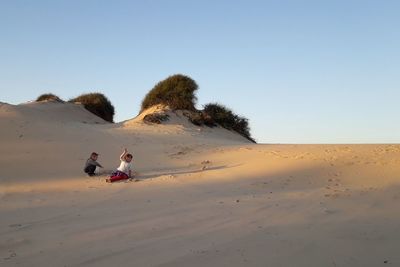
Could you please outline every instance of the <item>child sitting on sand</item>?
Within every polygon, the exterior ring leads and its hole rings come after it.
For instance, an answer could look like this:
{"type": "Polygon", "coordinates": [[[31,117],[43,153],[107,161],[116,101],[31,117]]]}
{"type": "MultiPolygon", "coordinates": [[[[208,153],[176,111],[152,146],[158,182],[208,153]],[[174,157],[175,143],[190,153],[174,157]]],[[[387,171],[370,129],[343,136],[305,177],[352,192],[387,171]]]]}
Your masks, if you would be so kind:
{"type": "Polygon", "coordinates": [[[87,159],[84,169],[84,172],[88,174],[90,176],[94,176],[95,174],[96,167],[104,168],[97,162],[98,156],[99,155],[95,152],[92,152],[90,157],[91,158],[87,159]]]}
{"type": "Polygon", "coordinates": [[[132,177],[132,166],[131,162],[133,158],[132,154],[129,154],[126,147],[120,157],[121,162],[120,165],[115,172],[112,173],[110,177],[106,181],[111,183],[111,182],[128,179],[132,177]]]}

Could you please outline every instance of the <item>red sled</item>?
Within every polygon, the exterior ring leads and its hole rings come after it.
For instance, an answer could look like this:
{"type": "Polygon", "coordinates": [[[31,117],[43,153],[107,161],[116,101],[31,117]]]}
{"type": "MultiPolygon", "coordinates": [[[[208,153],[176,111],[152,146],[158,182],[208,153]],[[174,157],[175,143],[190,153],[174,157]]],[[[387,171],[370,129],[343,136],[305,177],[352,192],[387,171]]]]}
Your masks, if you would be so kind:
{"type": "Polygon", "coordinates": [[[124,173],[120,173],[119,175],[114,175],[107,179],[106,181],[111,183],[114,182],[122,180],[126,180],[130,178],[129,177],[128,175],[124,173]]]}

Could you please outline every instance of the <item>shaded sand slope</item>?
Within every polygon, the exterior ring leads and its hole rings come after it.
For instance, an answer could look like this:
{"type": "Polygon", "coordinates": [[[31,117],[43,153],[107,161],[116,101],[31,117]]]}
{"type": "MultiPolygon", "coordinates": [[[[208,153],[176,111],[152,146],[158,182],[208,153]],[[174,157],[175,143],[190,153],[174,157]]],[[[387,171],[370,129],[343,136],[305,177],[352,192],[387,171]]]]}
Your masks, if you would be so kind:
{"type": "MultiPolygon", "coordinates": [[[[83,109],[79,117],[63,117],[44,121],[31,110],[24,115],[22,110],[30,106],[1,106],[0,118],[1,133],[0,180],[0,266],[400,266],[400,216],[398,212],[400,196],[400,145],[254,145],[225,130],[194,127],[179,121],[179,113],[166,125],[145,125],[137,119],[114,125],[98,121],[83,109]],[[89,179],[81,174],[82,163],[92,149],[101,153],[100,162],[110,169],[118,165],[119,152],[124,145],[134,151],[139,182],[104,183],[104,176],[89,179]],[[88,116],[83,124],[81,116],[88,116]]],[[[32,109],[43,108],[61,117],[64,113],[55,111],[55,104],[48,103],[46,107],[32,103],[32,109]]]]}

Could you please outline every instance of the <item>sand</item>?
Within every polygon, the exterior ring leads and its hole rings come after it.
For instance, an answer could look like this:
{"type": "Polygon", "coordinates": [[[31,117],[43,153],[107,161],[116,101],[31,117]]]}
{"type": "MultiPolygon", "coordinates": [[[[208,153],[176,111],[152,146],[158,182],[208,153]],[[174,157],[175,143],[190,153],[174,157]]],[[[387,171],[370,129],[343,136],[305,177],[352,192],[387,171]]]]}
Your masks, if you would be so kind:
{"type": "Polygon", "coordinates": [[[181,113],[171,113],[171,120],[164,125],[149,125],[142,122],[141,117],[117,124],[109,124],[89,113],[81,105],[44,102],[18,105],[0,104],[0,266],[400,266],[400,213],[400,145],[255,145],[224,129],[192,126],[181,113]],[[125,146],[133,153],[138,180],[109,184],[104,182],[108,173],[119,165],[119,156],[125,146]],[[106,168],[97,176],[91,179],[82,173],[83,164],[92,150],[100,154],[99,161],[106,168]]]}

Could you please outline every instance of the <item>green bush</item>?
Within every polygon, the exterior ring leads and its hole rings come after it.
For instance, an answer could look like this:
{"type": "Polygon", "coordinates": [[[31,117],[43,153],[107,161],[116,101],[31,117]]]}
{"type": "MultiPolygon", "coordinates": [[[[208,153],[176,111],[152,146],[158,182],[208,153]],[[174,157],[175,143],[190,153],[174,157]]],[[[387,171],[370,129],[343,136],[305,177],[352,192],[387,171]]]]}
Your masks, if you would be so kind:
{"type": "Polygon", "coordinates": [[[36,102],[46,101],[50,101],[63,103],[64,101],[62,99],[55,95],[50,93],[45,93],[47,94],[43,94],[39,96],[36,100],[36,102]]]}
{"type": "Polygon", "coordinates": [[[169,115],[168,114],[154,113],[152,114],[147,114],[143,119],[144,122],[152,124],[152,123],[157,124],[161,124],[163,122],[168,121],[169,117],[169,115]]]}
{"type": "Polygon", "coordinates": [[[179,74],[171,76],[155,85],[155,87],[147,94],[142,102],[141,111],[155,105],[160,104],[168,105],[171,109],[176,110],[195,110],[195,103],[197,99],[194,92],[198,89],[198,86],[194,80],[187,76],[179,74]]]}
{"type": "Polygon", "coordinates": [[[246,138],[251,141],[255,143],[255,140],[251,137],[249,124],[248,119],[237,115],[233,113],[233,111],[226,107],[220,104],[215,103],[211,103],[204,106],[203,112],[207,114],[211,117],[214,122],[229,130],[233,130],[246,138]]]}
{"type": "MultiPolygon", "coordinates": [[[[216,126],[217,124],[229,130],[235,131],[249,140],[255,143],[255,140],[251,137],[248,119],[235,114],[229,109],[222,105],[213,103],[205,105],[204,110],[199,112],[195,107],[195,103],[197,100],[195,93],[198,89],[198,86],[194,80],[187,76],[179,74],[177,74],[168,77],[168,78],[156,84],[150,92],[148,92],[142,102],[141,108],[141,112],[150,107],[161,104],[168,106],[173,110],[185,110],[184,115],[194,124],[200,126],[205,125],[211,127],[216,126]]],[[[145,122],[156,123],[162,123],[164,120],[154,116],[147,115],[145,118],[145,122]]]]}
{"type": "Polygon", "coordinates": [[[216,126],[215,122],[210,115],[202,111],[188,111],[190,112],[185,112],[184,114],[189,120],[189,121],[195,125],[200,126],[205,125],[209,127],[214,127],[216,126]]]}
{"type": "Polygon", "coordinates": [[[90,93],[88,94],[84,94],[77,97],[69,100],[69,102],[74,103],[81,103],[87,110],[108,122],[113,122],[114,112],[115,114],[114,107],[108,99],[107,97],[100,93],[90,93]]]}

